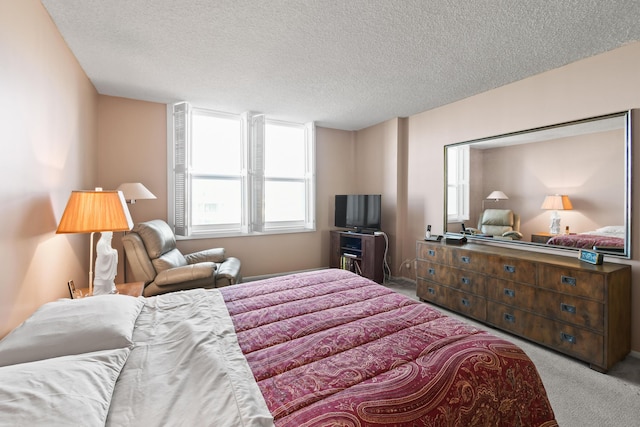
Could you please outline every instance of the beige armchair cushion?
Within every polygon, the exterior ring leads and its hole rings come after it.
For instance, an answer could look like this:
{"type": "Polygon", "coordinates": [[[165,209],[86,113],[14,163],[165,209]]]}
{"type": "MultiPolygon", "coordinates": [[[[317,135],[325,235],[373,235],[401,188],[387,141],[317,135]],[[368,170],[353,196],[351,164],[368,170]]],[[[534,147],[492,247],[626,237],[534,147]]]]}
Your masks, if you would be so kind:
{"type": "Polygon", "coordinates": [[[140,236],[145,246],[147,254],[151,259],[155,259],[168,252],[176,248],[176,243],[175,236],[168,225],[162,221],[155,220],[136,224],[132,230],[140,236]]]}
{"type": "Polygon", "coordinates": [[[211,249],[204,250],[194,253],[185,255],[186,263],[191,264],[202,262],[206,262],[223,263],[227,259],[225,253],[225,248],[213,248],[211,249]]]}
{"type": "Polygon", "coordinates": [[[173,268],[185,266],[188,264],[185,258],[182,254],[178,249],[173,249],[168,252],[163,254],[159,257],[153,260],[152,262],[157,273],[173,268]]]}
{"type": "Polygon", "coordinates": [[[521,239],[522,235],[519,230],[520,224],[520,220],[519,216],[509,209],[486,209],[481,215],[478,221],[478,228],[469,230],[474,234],[480,234],[517,240],[521,239]]]}
{"type": "Polygon", "coordinates": [[[209,262],[197,263],[199,264],[188,265],[181,267],[168,269],[159,273],[154,281],[155,284],[159,286],[173,285],[180,282],[188,282],[198,280],[210,280],[214,273],[217,266],[213,263],[209,262]]]}
{"type": "Polygon", "coordinates": [[[483,234],[497,235],[501,235],[506,232],[514,230],[514,218],[512,210],[492,209],[487,209],[483,213],[479,227],[483,234]]]}

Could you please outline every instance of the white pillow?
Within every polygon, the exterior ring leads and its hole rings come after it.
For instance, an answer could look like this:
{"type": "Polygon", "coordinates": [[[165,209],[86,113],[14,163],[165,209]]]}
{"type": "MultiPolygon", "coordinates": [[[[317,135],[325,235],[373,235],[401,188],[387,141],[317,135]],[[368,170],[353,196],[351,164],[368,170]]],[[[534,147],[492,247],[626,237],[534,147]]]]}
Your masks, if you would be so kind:
{"type": "Polygon", "coordinates": [[[617,234],[621,234],[625,232],[625,227],[623,226],[606,226],[596,230],[597,232],[602,233],[617,234]]]}
{"type": "Polygon", "coordinates": [[[0,426],[104,426],[106,421],[115,383],[131,351],[128,347],[79,355],[67,356],[27,363],[0,367],[0,426]]]}
{"type": "Polygon", "coordinates": [[[20,325],[0,341],[0,366],[29,362],[55,357],[126,347],[133,345],[131,340],[135,322],[144,304],[144,299],[115,294],[95,296],[79,299],[63,299],[45,304],[20,325]]]}

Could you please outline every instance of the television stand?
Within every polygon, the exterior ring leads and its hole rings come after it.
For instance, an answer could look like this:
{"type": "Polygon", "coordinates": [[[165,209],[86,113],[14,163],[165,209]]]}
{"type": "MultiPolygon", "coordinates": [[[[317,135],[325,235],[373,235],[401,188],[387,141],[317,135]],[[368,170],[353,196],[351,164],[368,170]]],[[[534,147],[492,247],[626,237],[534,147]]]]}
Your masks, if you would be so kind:
{"type": "Polygon", "coordinates": [[[332,230],[330,233],[330,246],[331,250],[330,259],[330,268],[340,268],[344,265],[341,261],[343,257],[349,258],[351,261],[345,265],[352,266],[351,270],[378,283],[384,283],[384,262],[385,240],[383,235],[375,235],[373,230],[368,230],[373,234],[360,233],[352,231],[346,231],[332,230]]]}

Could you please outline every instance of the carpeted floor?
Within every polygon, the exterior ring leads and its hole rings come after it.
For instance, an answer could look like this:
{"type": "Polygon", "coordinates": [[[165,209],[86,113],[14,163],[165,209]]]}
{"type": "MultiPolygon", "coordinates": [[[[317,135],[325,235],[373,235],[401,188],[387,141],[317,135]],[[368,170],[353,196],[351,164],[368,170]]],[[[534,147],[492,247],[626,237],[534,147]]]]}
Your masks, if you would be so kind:
{"type": "MultiPolygon", "coordinates": [[[[587,364],[533,343],[495,329],[439,307],[435,307],[449,315],[463,320],[489,331],[493,334],[506,339],[519,345],[535,363],[541,376],[560,427],[603,427],[607,426],[626,427],[640,426],[640,359],[630,355],[616,365],[605,375],[589,368],[587,364]]],[[[415,282],[396,278],[384,285],[418,300],[415,282]]]]}

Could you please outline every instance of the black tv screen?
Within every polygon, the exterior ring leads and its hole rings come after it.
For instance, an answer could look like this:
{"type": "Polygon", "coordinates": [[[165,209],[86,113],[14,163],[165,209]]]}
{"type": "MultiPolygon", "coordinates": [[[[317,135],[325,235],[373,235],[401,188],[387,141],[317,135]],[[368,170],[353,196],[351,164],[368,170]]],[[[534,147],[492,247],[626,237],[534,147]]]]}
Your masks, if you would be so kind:
{"type": "Polygon", "coordinates": [[[381,195],[362,195],[335,195],[335,226],[343,228],[352,228],[358,231],[381,230],[381,195]]]}

